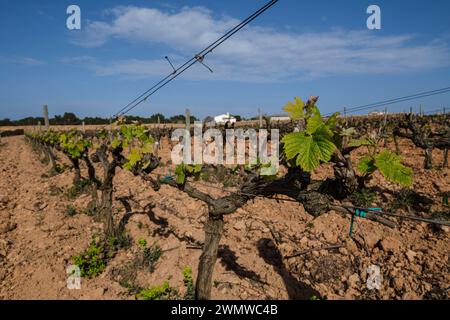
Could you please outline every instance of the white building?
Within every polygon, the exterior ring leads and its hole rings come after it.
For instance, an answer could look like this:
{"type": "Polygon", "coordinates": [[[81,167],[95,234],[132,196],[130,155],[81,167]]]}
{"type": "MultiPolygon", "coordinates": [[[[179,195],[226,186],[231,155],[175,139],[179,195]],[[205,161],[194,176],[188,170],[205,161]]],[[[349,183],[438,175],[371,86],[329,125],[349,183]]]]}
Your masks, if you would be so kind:
{"type": "Polygon", "coordinates": [[[219,115],[214,117],[214,122],[217,124],[224,124],[228,122],[231,123],[235,123],[238,121],[234,117],[229,114],[231,113],[227,113],[225,114],[219,115]]]}

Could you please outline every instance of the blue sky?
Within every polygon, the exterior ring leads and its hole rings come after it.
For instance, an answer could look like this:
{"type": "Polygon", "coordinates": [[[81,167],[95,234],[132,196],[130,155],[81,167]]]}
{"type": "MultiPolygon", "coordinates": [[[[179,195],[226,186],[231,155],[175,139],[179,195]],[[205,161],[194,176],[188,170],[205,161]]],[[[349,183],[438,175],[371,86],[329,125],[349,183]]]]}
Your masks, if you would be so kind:
{"type": "MultiPolygon", "coordinates": [[[[258,107],[268,114],[280,113],[284,104],[296,96],[320,95],[319,105],[324,112],[330,111],[450,86],[450,2],[445,0],[371,0],[320,0],[314,1],[280,0],[277,4],[208,57],[205,62],[214,69],[213,75],[201,66],[196,66],[132,112],[136,115],[146,116],[159,112],[169,116],[181,113],[188,107],[199,117],[227,112],[248,116],[254,116],[258,107]],[[382,14],[382,30],[367,30],[367,7],[372,4],[380,6],[382,14]]],[[[263,5],[268,0],[186,1],[61,1],[1,0],[0,5],[0,117],[13,119],[40,115],[43,104],[48,104],[51,115],[73,112],[80,116],[110,116],[172,70],[163,57],[168,55],[178,66],[239,21],[263,5]],[[66,29],[66,7],[75,3],[81,8],[82,28],[79,32],[66,29]]],[[[450,93],[391,106],[389,110],[400,111],[421,105],[428,111],[450,105],[450,93]]]]}

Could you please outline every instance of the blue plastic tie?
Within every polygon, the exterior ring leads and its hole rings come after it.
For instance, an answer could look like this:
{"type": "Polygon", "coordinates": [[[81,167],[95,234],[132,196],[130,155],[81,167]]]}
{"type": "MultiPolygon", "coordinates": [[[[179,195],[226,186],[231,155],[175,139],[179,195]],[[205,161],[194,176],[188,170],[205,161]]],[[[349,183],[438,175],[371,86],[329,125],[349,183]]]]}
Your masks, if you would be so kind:
{"type": "MultiPolygon", "coordinates": [[[[365,211],[360,209],[355,209],[355,214],[353,214],[351,220],[350,229],[349,234],[351,238],[353,234],[353,227],[355,219],[355,217],[366,218],[367,218],[367,213],[369,213],[365,211]]],[[[369,212],[383,211],[382,210],[381,208],[368,208],[369,212]]]]}

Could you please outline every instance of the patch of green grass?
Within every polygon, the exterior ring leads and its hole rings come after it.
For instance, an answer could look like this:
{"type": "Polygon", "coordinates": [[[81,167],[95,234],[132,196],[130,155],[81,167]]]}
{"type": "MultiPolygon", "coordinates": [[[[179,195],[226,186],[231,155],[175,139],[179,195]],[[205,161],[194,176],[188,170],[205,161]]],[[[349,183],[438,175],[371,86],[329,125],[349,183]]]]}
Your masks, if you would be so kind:
{"type": "Polygon", "coordinates": [[[449,195],[447,194],[446,193],[443,197],[442,201],[443,205],[448,206],[449,206],[449,195]]]}
{"type": "Polygon", "coordinates": [[[188,266],[186,266],[183,270],[183,282],[186,289],[186,292],[184,296],[184,300],[195,300],[195,289],[192,276],[192,270],[193,269],[188,266]]]}
{"type": "Polygon", "coordinates": [[[362,189],[350,195],[350,199],[355,206],[362,207],[370,207],[371,205],[374,201],[376,197],[376,194],[367,189],[362,189]]]}
{"type": "MultiPolygon", "coordinates": [[[[151,248],[143,247],[143,255],[142,262],[144,266],[148,268],[149,272],[152,273],[155,271],[155,265],[162,255],[162,250],[155,242],[151,248]]],[[[146,246],[146,241],[145,244],[146,246]]]]}
{"type": "Polygon", "coordinates": [[[170,286],[169,281],[165,281],[162,285],[159,286],[155,286],[148,289],[145,289],[139,292],[136,296],[137,299],[142,300],[173,300],[178,298],[178,293],[176,289],[171,287],[170,286]]]}
{"type": "Polygon", "coordinates": [[[450,220],[450,212],[432,212],[431,215],[433,219],[438,220],[444,220],[446,221],[450,220]]]}
{"type": "Polygon", "coordinates": [[[114,256],[115,253],[118,249],[130,247],[132,239],[126,234],[125,230],[122,230],[121,233],[114,237],[107,239],[107,243],[109,248],[108,252],[110,257],[114,256]]]}
{"type": "Polygon", "coordinates": [[[72,217],[76,215],[78,212],[77,213],[77,208],[73,205],[67,205],[66,208],[65,214],[68,216],[72,217]]]}
{"type": "Polygon", "coordinates": [[[138,242],[138,244],[140,247],[145,249],[147,246],[147,241],[144,239],[139,239],[138,242]]]}
{"type": "Polygon", "coordinates": [[[72,259],[73,263],[80,268],[81,273],[81,277],[89,278],[93,278],[99,275],[106,267],[106,259],[105,248],[102,243],[97,243],[94,238],[86,251],[78,255],[73,256],[72,259]]]}
{"type": "Polygon", "coordinates": [[[83,214],[84,214],[91,217],[97,216],[98,210],[97,205],[95,201],[92,201],[88,203],[87,207],[83,210],[83,214]]]}
{"type": "Polygon", "coordinates": [[[90,180],[85,179],[81,179],[81,180],[69,188],[66,192],[66,194],[67,198],[72,200],[78,197],[81,193],[85,192],[87,187],[91,185],[91,184],[90,180]]]}

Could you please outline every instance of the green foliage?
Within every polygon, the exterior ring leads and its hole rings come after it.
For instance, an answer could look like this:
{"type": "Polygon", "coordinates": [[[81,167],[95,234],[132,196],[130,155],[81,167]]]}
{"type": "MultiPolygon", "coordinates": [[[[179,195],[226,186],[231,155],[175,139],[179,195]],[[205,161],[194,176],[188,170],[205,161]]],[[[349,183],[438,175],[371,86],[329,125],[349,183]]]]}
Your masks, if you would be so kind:
{"type": "Polygon", "coordinates": [[[71,131],[67,133],[62,133],[59,137],[59,144],[63,150],[70,158],[75,159],[80,159],[87,151],[92,145],[91,141],[83,138],[81,134],[74,131],[71,131]]]}
{"type": "Polygon", "coordinates": [[[201,178],[200,177],[200,174],[202,170],[202,165],[199,164],[195,165],[178,164],[175,170],[176,179],[176,183],[179,185],[183,185],[186,181],[187,177],[192,176],[193,176],[197,179],[201,178]]]}
{"type": "Polygon", "coordinates": [[[125,229],[122,229],[118,228],[120,229],[116,236],[111,237],[107,239],[107,243],[106,243],[108,247],[107,249],[108,257],[113,257],[117,250],[121,248],[128,248],[131,244],[131,238],[126,233],[125,229]]]}
{"type": "Polygon", "coordinates": [[[288,102],[285,106],[283,110],[288,113],[290,118],[293,120],[300,120],[304,118],[304,109],[305,105],[303,101],[300,98],[296,97],[293,102],[288,102]]]}
{"type": "Polygon", "coordinates": [[[371,174],[375,172],[377,169],[375,165],[375,160],[373,157],[369,156],[364,156],[360,161],[358,165],[358,169],[360,173],[366,176],[371,174]]]}
{"type": "Polygon", "coordinates": [[[152,273],[155,271],[155,266],[157,261],[159,260],[163,253],[161,248],[160,248],[155,242],[151,248],[146,247],[147,243],[144,239],[145,243],[145,247],[143,242],[139,244],[143,249],[142,262],[144,266],[148,268],[149,272],[152,273]]]}
{"type": "Polygon", "coordinates": [[[365,176],[368,176],[372,174],[377,170],[379,170],[385,178],[392,182],[397,183],[404,186],[411,186],[413,181],[412,178],[413,173],[412,169],[404,166],[401,162],[401,157],[392,152],[388,150],[386,150],[374,156],[367,156],[362,158],[358,166],[358,170],[365,176]]]}
{"type": "Polygon", "coordinates": [[[370,146],[374,145],[375,142],[372,140],[368,138],[364,138],[360,139],[356,139],[352,140],[348,143],[348,147],[355,147],[366,146],[370,146]]]}
{"type": "Polygon", "coordinates": [[[297,97],[294,103],[289,103],[285,109],[295,119],[301,116],[301,119],[305,119],[306,123],[306,131],[291,133],[285,136],[282,141],[284,144],[284,150],[287,160],[296,159],[296,165],[300,167],[306,172],[310,172],[317,168],[321,162],[325,163],[331,160],[332,156],[337,147],[333,142],[333,138],[335,134],[336,122],[337,114],[333,115],[325,123],[319,110],[315,105],[310,106],[306,108],[304,103],[297,97]]]}
{"type": "Polygon", "coordinates": [[[147,241],[144,239],[139,239],[138,241],[138,245],[142,248],[146,248],[147,244],[147,241]]]}
{"type": "Polygon", "coordinates": [[[106,267],[106,258],[104,246],[100,243],[101,244],[97,244],[94,238],[88,249],[84,252],[78,255],[73,256],[72,259],[73,263],[80,268],[81,276],[87,278],[91,278],[95,277],[101,273],[106,267]]]}
{"type": "Polygon", "coordinates": [[[127,162],[123,166],[124,169],[132,171],[137,166],[141,167],[144,169],[150,165],[150,161],[145,161],[145,155],[152,154],[154,141],[145,127],[137,124],[132,124],[130,125],[121,125],[119,130],[115,133],[111,143],[111,148],[115,150],[123,149],[129,147],[131,148],[129,154],[125,156],[127,162]]]}
{"type": "Polygon", "coordinates": [[[65,213],[66,215],[71,217],[76,215],[77,213],[77,208],[73,205],[69,205],[65,207],[67,208],[66,209],[65,213]]]}
{"type": "Polygon", "coordinates": [[[165,281],[162,285],[158,286],[155,286],[148,289],[145,289],[140,292],[136,295],[136,298],[140,300],[172,300],[177,298],[177,290],[171,287],[170,286],[169,281],[165,281]]]}
{"type": "Polygon", "coordinates": [[[404,186],[411,186],[413,181],[412,176],[413,172],[411,168],[405,167],[401,162],[401,157],[392,152],[388,150],[386,150],[375,156],[375,165],[386,178],[391,181],[400,184],[404,186]]]}
{"type": "Polygon", "coordinates": [[[376,197],[376,194],[367,189],[361,189],[361,190],[354,193],[350,196],[350,199],[354,205],[361,207],[370,207],[371,205],[374,201],[376,197]]]}
{"type": "Polygon", "coordinates": [[[186,289],[186,294],[185,292],[184,299],[187,300],[194,300],[195,298],[195,290],[192,275],[192,270],[193,269],[188,266],[186,266],[183,270],[183,282],[186,289]]]}
{"type": "Polygon", "coordinates": [[[72,200],[74,199],[84,192],[86,192],[87,186],[88,188],[91,184],[91,181],[87,179],[80,179],[80,180],[70,187],[66,192],[66,194],[67,198],[72,200]]]}

